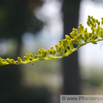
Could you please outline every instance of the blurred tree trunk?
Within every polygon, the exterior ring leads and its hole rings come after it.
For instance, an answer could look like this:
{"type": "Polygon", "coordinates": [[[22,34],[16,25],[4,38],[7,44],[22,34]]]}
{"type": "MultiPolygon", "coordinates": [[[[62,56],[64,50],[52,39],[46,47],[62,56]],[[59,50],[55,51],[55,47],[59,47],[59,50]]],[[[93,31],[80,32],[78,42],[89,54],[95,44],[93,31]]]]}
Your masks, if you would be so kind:
{"type": "MultiPolygon", "coordinates": [[[[63,77],[64,81],[63,86],[63,94],[80,94],[80,78],[78,64],[78,56],[77,52],[75,52],[68,57],[63,58],[63,77]]],[[[63,9],[62,7],[64,18],[63,17],[64,25],[64,36],[65,38],[65,34],[69,34],[72,30],[72,28],[77,28],[78,24],[79,10],[80,0],[64,0],[63,5],[63,9]]]]}

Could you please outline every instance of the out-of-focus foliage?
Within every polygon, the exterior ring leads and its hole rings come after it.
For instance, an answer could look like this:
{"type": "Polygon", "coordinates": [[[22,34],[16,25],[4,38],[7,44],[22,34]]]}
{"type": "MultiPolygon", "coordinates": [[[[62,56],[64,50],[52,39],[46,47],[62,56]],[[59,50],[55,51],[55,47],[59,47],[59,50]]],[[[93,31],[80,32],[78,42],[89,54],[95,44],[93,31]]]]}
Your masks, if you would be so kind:
{"type": "Polygon", "coordinates": [[[87,83],[93,86],[100,87],[102,84],[103,86],[103,78],[102,80],[103,75],[103,71],[101,72],[102,71],[97,71],[93,70],[89,72],[92,74],[88,77],[89,78],[83,79],[83,82],[87,83]]]}
{"type": "Polygon", "coordinates": [[[14,37],[20,39],[22,34],[27,31],[33,32],[34,33],[38,31],[42,28],[43,24],[43,23],[36,18],[33,13],[33,10],[42,5],[43,2],[40,0],[0,0],[0,38],[3,37],[7,38],[14,37]]]}

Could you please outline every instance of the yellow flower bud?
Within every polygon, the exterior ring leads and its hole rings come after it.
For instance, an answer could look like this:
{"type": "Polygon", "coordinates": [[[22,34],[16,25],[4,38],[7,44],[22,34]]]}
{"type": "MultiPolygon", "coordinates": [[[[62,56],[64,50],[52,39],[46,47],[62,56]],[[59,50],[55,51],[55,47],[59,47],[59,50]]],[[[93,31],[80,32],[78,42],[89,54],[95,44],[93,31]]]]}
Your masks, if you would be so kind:
{"type": "Polygon", "coordinates": [[[45,50],[43,49],[45,48],[41,48],[41,51],[45,50]]]}
{"type": "Polygon", "coordinates": [[[13,63],[14,65],[15,61],[14,59],[13,59],[11,59],[11,63],[13,63]]]}
{"type": "Polygon", "coordinates": [[[29,57],[29,60],[32,61],[34,59],[31,57],[29,57]]]}
{"type": "Polygon", "coordinates": [[[9,64],[10,62],[10,58],[7,58],[6,60],[9,64]]]}
{"type": "Polygon", "coordinates": [[[89,39],[92,35],[92,33],[87,33],[89,39]]]}
{"type": "Polygon", "coordinates": [[[39,54],[41,54],[41,50],[39,48],[38,53],[39,54]]]}
{"type": "Polygon", "coordinates": [[[37,60],[38,56],[36,53],[34,56],[37,60]]]}
{"type": "Polygon", "coordinates": [[[103,19],[101,22],[102,26],[103,24],[103,19]]]}
{"type": "Polygon", "coordinates": [[[93,16],[90,16],[90,19],[93,19],[93,16]]]}
{"type": "Polygon", "coordinates": [[[84,33],[87,33],[87,28],[85,28],[84,33]]]}
{"type": "Polygon", "coordinates": [[[55,43],[55,47],[58,48],[58,45],[56,44],[55,43]]]}
{"type": "Polygon", "coordinates": [[[96,41],[92,41],[93,44],[97,44],[97,42],[96,41]]]}
{"type": "Polygon", "coordinates": [[[90,15],[88,15],[88,19],[90,19],[90,15]]]}
{"type": "Polygon", "coordinates": [[[28,60],[29,58],[29,54],[27,52],[26,57],[28,60]]]}
{"type": "Polygon", "coordinates": [[[25,62],[27,59],[27,57],[25,55],[24,58],[25,62]]]}
{"type": "Polygon", "coordinates": [[[100,25],[100,22],[97,22],[98,25],[100,25]]]}
{"type": "Polygon", "coordinates": [[[2,62],[2,58],[0,56],[0,62],[2,62]]]}
{"type": "Polygon", "coordinates": [[[33,54],[31,53],[30,52],[30,57],[33,58],[33,54]]]}
{"type": "Polygon", "coordinates": [[[53,46],[49,49],[53,50],[53,46]]]}
{"type": "Polygon", "coordinates": [[[71,40],[69,39],[71,39],[69,35],[65,35],[65,39],[71,40]]]}
{"type": "Polygon", "coordinates": [[[23,60],[19,57],[17,57],[17,60],[20,62],[23,60]]]}
{"type": "Polygon", "coordinates": [[[42,52],[42,56],[45,57],[47,54],[47,50],[45,50],[42,52]]]}

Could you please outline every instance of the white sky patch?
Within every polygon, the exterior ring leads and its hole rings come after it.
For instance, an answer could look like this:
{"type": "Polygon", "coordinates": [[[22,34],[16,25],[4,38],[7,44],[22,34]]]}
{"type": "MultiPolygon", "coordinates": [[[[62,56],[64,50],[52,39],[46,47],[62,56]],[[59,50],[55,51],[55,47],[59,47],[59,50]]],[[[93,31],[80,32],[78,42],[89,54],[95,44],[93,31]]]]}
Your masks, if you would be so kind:
{"type": "Polygon", "coordinates": [[[35,14],[38,19],[42,20],[45,24],[42,31],[42,35],[44,36],[48,36],[52,35],[53,38],[61,38],[61,37],[63,33],[63,23],[61,15],[63,14],[61,14],[61,10],[62,4],[60,2],[55,0],[56,1],[52,0],[54,1],[47,1],[46,4],[45,2],[41,8],[37,9],[37,11],[35,11],[35,14]]]}
{"type": "Polygon", "coordinates": [[[0,43],[0,48],[3,48],[1,49],[0,50],[0,55],[5,55],[7,51],[7,48],[5,43],[0,43]]]}
{"type": "MultiPolygon", "coordinates": [[[[103,47],[101,45],[103,44],[103,41],[99,42],[97,42],[99,43],[95,45],[90,43],[91,44],[88,44],[84,46],[79,49],[79,64],[83,66],[87,66],[88,68],[88,66],[99,67],[103,67],[103,47]],[[101,47],[101,50],[100,48],[101,47]]],[[[92,16],[100,21],[101,21],[101,17],[103,17],[103,4],[101,3],[97,3],[90,1],[85,1],[87,0],[81,2],[80,11],[80,16],[79,23],[82,23],[84,27],[87,27],[89,32],[90,32],[90,27],[89,29],[86,23],[88,16],[88,15],[92,16]]]]}

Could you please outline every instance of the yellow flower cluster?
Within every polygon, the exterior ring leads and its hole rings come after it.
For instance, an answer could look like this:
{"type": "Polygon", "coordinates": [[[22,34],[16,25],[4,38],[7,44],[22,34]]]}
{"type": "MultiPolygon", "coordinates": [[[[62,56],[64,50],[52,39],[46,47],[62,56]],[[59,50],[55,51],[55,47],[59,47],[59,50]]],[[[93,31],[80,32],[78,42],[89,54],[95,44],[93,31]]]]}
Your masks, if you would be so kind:
{"type": "Polygon", "coordinates": [[[81,23],[80,22],[78,29],[73,28],[71,33],[69,34],[71,35],[65,35],[65,39],[61,40],[59,40],[59,43],[55,45],[56,49],[56,51],[52,46],[49,50],[48,48],[48,51],[43,49],[42,47],[39,51],[38,49],[38,54],[33,55],[32,53],[28,54],[28,52],[25,57],[24,55],[24,61],[19,57],[18,56],[16,61],[13,59],[8,58],[6,59],[2,59],[0,56],[0,65],[17,64],[17,65],[21,64],[25,64],[29,63],[34,64],[35,61],[44,60],[57,59],[62,58],[68,56],[72,53],[77,50],[82,46],[88,44],[86,43],[90,43],[97,44],[97,42],[103,40],[103,18],[101,18],[101,23],[96,19],[92,17],[94,16],[88,16],[87,23],[87,24],[91,29],[92,32],[88,32],[86,27],[85,29],[81,23]],[[76,47],[73,46],[75,45],[76,47]]]}

